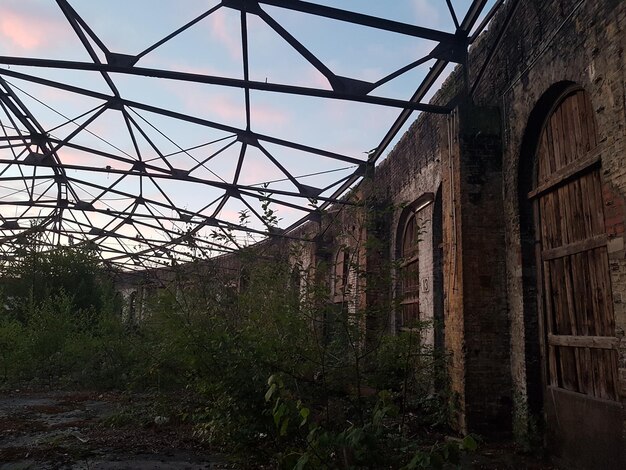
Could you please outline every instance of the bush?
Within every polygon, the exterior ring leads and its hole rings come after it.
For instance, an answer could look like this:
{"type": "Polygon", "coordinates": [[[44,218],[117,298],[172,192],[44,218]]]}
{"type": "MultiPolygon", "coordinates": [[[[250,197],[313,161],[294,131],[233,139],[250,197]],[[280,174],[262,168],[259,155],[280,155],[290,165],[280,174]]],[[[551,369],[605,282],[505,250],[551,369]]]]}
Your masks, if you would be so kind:
{"type": "MultiPolygon", "coordinates": [[[[168,402],[163,406],[194,424],[196,436],[216,448],[266,461],[274,460],[284,468],[369,467],[420,468],[425,462],[454,461],[455,450],[443,443],[433,446],[431,433],[427,446],[418,436],[446,428],[450,399],[444,380],[436,378],[445,368],[445,360],[420,341],[421,332],[430,325],[419,324],[416,332],[391,336],[380,334],[378,342],[364,344],[361,318],[373,313],[357,311],[348,316],[345,309],[330,303],[327,287],[313,283],[305,294],[292,287],[292,270],[287,260],[254,260],[243,255],[242,271],[229,278],[220,268],[210,263],[186,266],[174,282],[148,300],[144,310],[149,312],[140,323],[130,324],[122,319],[120,304],[101,267],[90,256],[67,249],[47,257],[38,253],[3,282],[16,288],[10,297],[4,296],[4,309],[0,314],[0,370],[5,386],[28,383],[33,386],[111,388],[192,395],[190,401],[168,402]],[[32,289],[33,281],[50,275],[40,292],[32,289]]],[[[387,315],[383,307],[377,314],[387,315]]]]}

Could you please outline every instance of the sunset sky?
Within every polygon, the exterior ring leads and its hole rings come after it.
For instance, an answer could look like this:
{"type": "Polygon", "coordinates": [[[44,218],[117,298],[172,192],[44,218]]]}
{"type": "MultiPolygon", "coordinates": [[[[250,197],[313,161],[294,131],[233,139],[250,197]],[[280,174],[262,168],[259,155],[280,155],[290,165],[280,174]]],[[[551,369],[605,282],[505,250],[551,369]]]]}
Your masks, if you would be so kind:
{"type": "MultiPolygon", "coordinates": [[[[401,110],[368,104],[256,91],[251,91],[251,131],[327,150],[364,161],[367,151],[376,147],[401,110]]],[[[262,8],[337,75],[374,82],[427,54],[437,43],[268,6],[262,8]]],[[[220,2],[193,0],[69,0],[71,4],[111,52],[135,55],[220,2]]],[[[135,66],[236,78],[243,78],[240,12],[222,7],[173,39],[142,57],[135,66]]],[[[54,0],[0,0],[0,55],[93,62],[54,0]]],[[[111,73],[122,97],[243,129],[246,125],[243,90],[238,89],[111,73]]],[[[328,80],[256,15],[247,14],[250,80],[331,90],[328,80]]],[[[175,167],[189,169],[231,141],[227,133],[145,112],[137,112],[134,117],[164,153],[172,154],[170,160],[175,167]],[[201,145],[196,150],[180,151],[201,145]],[[214,144],[202,145],[223,138],[214,144]]],[[[12,77],[4,77],[50,135],[62,139],[77,128],[68,118],[83,122],[102,101],[35,84],[12,77]]],[[[454,25],[444,0],[347,0],[314,2],[338,8],[454,33],[454,25]]],[[[354,171],[354,165],[267,143],[264,147],[295,176],[333,171],[301,179],[304,184],[323,188],[354,171]]],[[[120,112],[108,109],[72,140],[76,143],[111,153],[138,158],[120,112]]],[[[295,191],[291,182],[285,180],[285,174],[256,148],[248,147],[239,183],[250,186],[272,181],[269,188],[295,191]]],[[[31,74],[110,95],[111,91],[99,73],[0,64],[0,68],[31,74]]],[[[196,212],[220,195],[214,188],[167,180],[161,187],[177,206],[196,212]]],[[[239,141],[190,173],[197,178],[232,182],[241,146],[239,141]]],[[[374,90],[371,95],[409,99],[434,61],[430,61],[374,90]]],[[[64,147],[57,152],[62,163],[127,170],[131,166],[64,147]]],[[[243,206],[240,200],[231,197],[218,216],[225,220],[236,221],[243,206]]],[[[93,174],[80,170],[68,170],[69,175],[107,185],[115,175],[93,174]]],[[[276,207],[283,227],[304,215],[291,207],[276,207]]],[[[138,140],[143,160],[161,164],[147,141],[138,140]]],[[[159,189],[146,180],[141,190],[147,198],[162,199],[159,189]]],[[[138,178],[122,181],[118,189],[137,195],[138,178]]],[[[464,16],[471,0],[452,0],[460,21],[464,16]]],[[[21,187],[13,182],[0,187],[0,197],[21,187]]],[[[84,200],[93,196],[93,188],[84,187],[84,200]]],[[[8,118],[0,111],[0,120],[6,124],[8,118]]]]}

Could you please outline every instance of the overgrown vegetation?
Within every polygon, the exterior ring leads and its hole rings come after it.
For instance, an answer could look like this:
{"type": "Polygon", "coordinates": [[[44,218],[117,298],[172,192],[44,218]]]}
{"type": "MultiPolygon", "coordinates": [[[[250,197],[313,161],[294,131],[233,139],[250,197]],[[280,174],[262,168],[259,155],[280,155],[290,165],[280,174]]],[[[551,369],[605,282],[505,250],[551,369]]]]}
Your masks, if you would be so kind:
{"type": "MultiPolygon", "coordinates": [[[[364,317],[388,314],[391,304],[372,311],[349,310],[347,303],[329,303],[328,283],[318,281],[329,267],[320,265],[314,275],[306,277],[303,268],[275,254],[268,260],[242,252],[239,265],[231,270],[213,260],[186,266],[151,295],[139,293],[132,308],[143,311],[132,315],[96,260],[87,252],[67,248],[54,253],[29,255],[3,277],[0,319],[0,376],[4,387],[119,389],[154,393],[159,397],[158,416],[168,421],[192,423],[196,437],[215,449],[242,456],[242,463],[258,469],[263,463],[281,468],[440,468],[458,463],[462,451],[475,449],[476,443],[470,436],[460,440],[445,439],[452,399],[443,376],[445,360],[421,339],[427,324],[416,324],[413,332],[392,336],[384,333],[385,327],[365,333],[364,317]]],[[[130,412],[109,418],[107,425],[126,425],[138,419],[130,412]]]]}

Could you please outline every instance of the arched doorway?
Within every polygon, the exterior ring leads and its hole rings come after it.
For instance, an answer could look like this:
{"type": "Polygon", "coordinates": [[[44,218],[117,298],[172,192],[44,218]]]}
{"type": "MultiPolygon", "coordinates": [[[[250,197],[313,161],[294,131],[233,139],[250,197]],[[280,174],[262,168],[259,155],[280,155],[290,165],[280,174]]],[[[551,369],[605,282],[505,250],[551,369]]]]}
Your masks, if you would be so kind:
{"type": "Polygon", "coordinates": [[[544,409],[547,423],[549,443],[553,451],[573,467],[588,468],[614,468],[620,458],[622,412],[619,400],[618,358],[607,250],[600,172],[601,152],[591,103],[584,90],[574,85],[564,86],[546,113],[535,142],[534,177],[533,188],[528,194],[534,220],[537,309],[544,388],[544,409]]]}

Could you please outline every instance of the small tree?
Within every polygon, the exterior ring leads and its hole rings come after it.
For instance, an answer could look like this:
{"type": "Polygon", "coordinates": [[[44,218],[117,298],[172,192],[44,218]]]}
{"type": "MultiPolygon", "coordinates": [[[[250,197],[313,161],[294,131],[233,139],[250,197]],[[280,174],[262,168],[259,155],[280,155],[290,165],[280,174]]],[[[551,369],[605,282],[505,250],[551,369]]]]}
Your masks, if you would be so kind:
{"type": "Polygon", "coordinates": [[[85,249],[73,247],[60,247],[52,251],[40,252],[34,248],[30,250],[17,262],[9,267],[1,281],[6,293],[6,309],[12,312],[19,321],[24,322],[30,310],[41,305],[48,299],[62,295],[68,296],[71,300],[71,307],[75,310],[101,312],[103,311],[119,311],[120,305],[110,278],[93,252],[85,249]]]}

